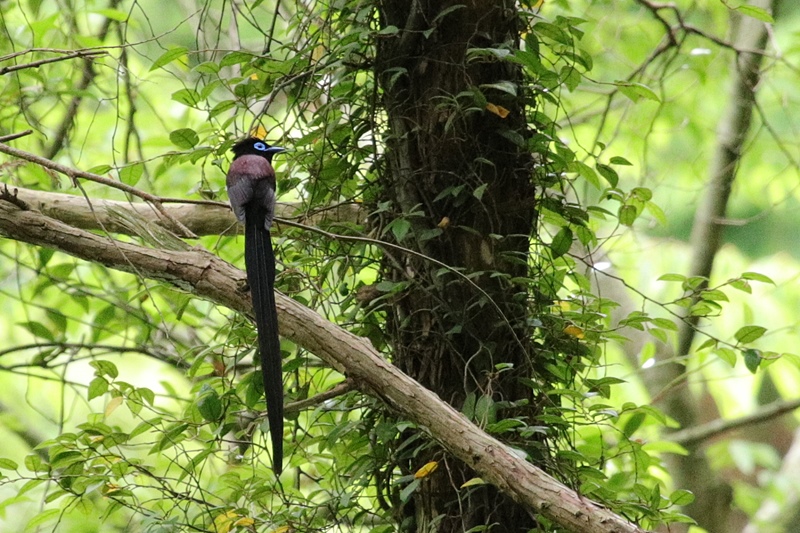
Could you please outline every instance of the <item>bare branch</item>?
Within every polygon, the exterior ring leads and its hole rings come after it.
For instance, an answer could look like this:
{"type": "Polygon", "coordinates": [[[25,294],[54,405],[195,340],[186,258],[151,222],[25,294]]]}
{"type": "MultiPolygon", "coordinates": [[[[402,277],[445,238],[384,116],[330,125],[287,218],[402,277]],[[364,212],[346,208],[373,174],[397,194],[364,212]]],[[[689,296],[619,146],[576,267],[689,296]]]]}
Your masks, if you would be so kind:
{"type": "Polygon", "coordinates": [[[79,50],[69,54],[58,57],[43,59],[22,64],[8,66],[0,68],[0,76],[4,75],[8,73],[20,70],[32,68],[37,68],[43,65],[63,61],[80,57],[86,58],[89,61],[96,56],[106,55],[107,52],[86,50],[79,50]]]}
{"type": "Polygon", "coordinates": [[[800,408],[800,399],[774,402],[759,409],[748,415],[731,420],[718,419],[702,425],[685,429],[680,431],[665,435],[665,439],[673,441],[685,446],[698,444],[727,432],[747,426],[766,422],[800,408]]]}
{"type": "Polygon", "coordinates": [[[4,143],[10,141],[29,135],[34,132],[32,130],[25,130],[25,131],[18,133],[11,134],[0,136],[0,143],[4,143]]]}

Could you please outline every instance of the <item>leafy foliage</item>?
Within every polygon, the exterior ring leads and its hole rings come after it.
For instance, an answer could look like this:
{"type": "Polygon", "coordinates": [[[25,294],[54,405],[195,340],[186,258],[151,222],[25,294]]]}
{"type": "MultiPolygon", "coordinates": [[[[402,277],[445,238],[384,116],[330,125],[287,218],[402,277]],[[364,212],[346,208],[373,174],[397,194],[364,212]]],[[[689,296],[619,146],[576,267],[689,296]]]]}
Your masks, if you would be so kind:
{"type": "MultiPolygon", "coordinates": [[[[285,437],[291,468],[279,481],[270,470],[260,385],[251,364],[254,331],[244,318],[156,282],[78,261],[50,250],[2,242],[3,296],[14,305],[13,322],[0,363],[10,390],[2,397],[23,440],[0,461],[3,511],[27,517],[27,529],[102,530],[101,523],[145,531],[343,530],[390,531],[397,527],[395,513],[437,472],[439,463],[419,461],[434,445],[367,396],[350,392],[330,398],[318,397],[344,378],[290,342],[283,342],[290,425],[285,437]]],[[[442,234],[452,222],[443,218],[421,231],[424,208],[402,211],[380,196],[387,165],[385,147],[392,136],[376,75],[398,84],[404,72],[374,72],[378,42],[400,34],[399,27],[382,25],[374,3],[351,0],[335,3],[241,4],[234,13],[227,4],[211,3],[195,11],[177,5],[162,16],[156,4],[88,1],[72,11],[44,1],[4,8],[2,59],[20,68],[0,77],[0,127],[7,132],[33,128],[37,134],[16,144],[162,196],[222,201],[229,147],[243,134],[254,131],[293,148],[288,158],[278,162],[280,197],[296,207],[292,225],[283,225],[277,241],[281,291],[389,352],[385,313],[415,280],[381,278],[381,265],[442,234]],[[303,225],[319,213],[353,208],[361,216],[303,225]]],[[[670,483],[664,459],[687,449],[659,436],[674,422],[634,388],[649,351],[673,342],[684,316],[721,319],[726,306],[749,306],[730,294],[774,283],[769,276],[746,271],[722,282],[672,273],[661,276],[665,292],[639,291],[641,305],[633,311],[618,297],[603,295],[599,257],[646,223],[667,224],[656,189],[638,178],[648,172],[647,162],[630,162],[630,150],[602,144],[617,134],[603,130],[594,138],[580,112],[603,89],[609,116],[623,94],[626,109],[662,109],[671,98],[669,56],[653,58],[627,79],[619,79],[623,69],[598,57],[598,24],[572,15],[562,1],[540,12],[536,2],[522,2],[523,43],[498,43],[468,50],[468,61],[496,61],[519,66],[523,78],[481,85],[435,102],[446,132],[456,131],[460,121],[488,113],[506,122],[514,98],[523,101],[529,135],[506,128],[505,137],[531,155],[537,215],[529,257],[521,259],[527,274],[506,281],[526,288],[531,337],[541,374],[524,376],[519,382],[547,400],[535,418],[505,415],[525,406],[523,400],[496,401],[489,395],[467,390],[461,411],[484,430],[542,460],[550,472],[643,527],[691,521],[678,510],[694,497],[670,483]],[[631,362],[619,347],[638,330],[651,336],[631,362]]],[[[777,360],[783,349],[766,350],[773,325],[747,316],[728,331],[701,330],[705,337],[692,355],[700,366],[709,352],[732,368],[740,358],[752,374],[777,360]]],[[[4,181],[45,191],[71,186],[38,165],[3,163],[4,181]]],[[[485,201],[488,183],[465,182],[440,191],[436,200],[458,207],[485,201]]],[[[199,243],[229,261],[241,263],[240,243],[231,236],[203,236],[199,243]]],[[[429,263],[441,279],[471,280],[485,273],[429,263]]],[[[97,184],[81,183],[81,192],[91,198],[123,197],[97,184]]],[[[719,25],[727,9],[704,6],[697,16],[719,25]]],[[[134,240],[156,247],[182,246],[141,232],[134,240]]],[[[443,9],[426,31],[445,24],[463,5],[443,9]]],[[[739,6],[741,13],[766,21],[763,9],[739,6]]],[[[492,378],[515,370],[501,360],[492,368],[492,378]]],[[[459,489],[476,491],[483,481],[475,477],[459,489]]],[[[643,47],[622,51],[641,61],[643,47]]],[[[688,65],[698,78],[707,65],[688,65]]],[[[657,145],[667,155],[680,148],[657,145]]],[[[475,306],[493,305],[481,295],[475,306]]],[[[499,269],[491,277],[511,276],[499,269]]]]}

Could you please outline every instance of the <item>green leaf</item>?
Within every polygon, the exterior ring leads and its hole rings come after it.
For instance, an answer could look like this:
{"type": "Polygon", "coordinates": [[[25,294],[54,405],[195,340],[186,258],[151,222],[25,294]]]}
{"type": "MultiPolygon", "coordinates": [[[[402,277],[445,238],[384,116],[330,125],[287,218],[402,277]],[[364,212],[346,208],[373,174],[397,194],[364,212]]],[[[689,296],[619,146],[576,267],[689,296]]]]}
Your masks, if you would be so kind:
{"type": "Polygon", "coordinates": [[[587,180],[594,187],[599,190],[601,189],[600,181],[596,171],[588,165],[579,161],[574,162],[574,167],[580,176],[587,180]]]}
{"type": "Polygon", "coordinates": [[[199,143],[199,135],[193,129],[187,128],[183,128],[171,132],[169,136],[171,142],[180,148],[185,149],[191,149],[199,143]]]}
{"type": "Polygon", "coordinates": [[[107,392],[109,387],[108,382],[105,378],[101,377],[96,377],[89,384],[87,397],[89,401],[103,395],[107,392]]]}
{"type": "Polygon", "coordinates": [[[759,273],[753,272],[744,272],[740,277],[746,280],[757,281],[770,284],[775,285],[775,282],[769,277],[759,273]]]}
{"type": "Polygon", "coordinates": [[[390,227],[393,234],[398,242],[401,242],[408,233],[411,227],[411,223],[406,219],[402,218],[399,218],[394,220],[390,223],[390,227]]]}
{"type": "Polygon", "coordinates": [[[638,102],[642,98],[658,102],[661,100],[655,92],[644,84],[634,82],[616,81],[614,83],[622,93],[634,102],[638,102]]]}
{"type": "Polygon", "coordinates": [[[217,392],[211,389],[200,398],[197,402],[197,407],[201,415],[207,421],[211,422],[219,420],[223,412],[223,407],[217,392]]]}
{"type": "Polygon", "coordinates": [[[716,350],[716,355],[731,366],[731,368],[734,368],[736,363],[737,357],[736,353],[732,348],[723,347],[716,350]]]}
{"type": "Polygon", "coordinates": [[[119,372],[115,364],[109,361],[103,360],[96,360],[91,362],[88,364],[96,369],[95,373],[97,377],[108,375],[113,379],[118,378],[119,372]]]}
{"type": "Polygon", "coordinates": [[[473,192],[473,196],[479,200],[480,202],[485,191],[489,184],[485,183],[476,188],[473,192]]]}
{"type": "Polygon", "coordinates": [[[751,371],[751,373],[755,374],[762,360],[761,354],[759,350],[752,349],[748,349],[743,352],[745,366],[751,371]]]}
{"type": "Polygon", "coordinates": [[[119,177],[122,182],[128,185],[133,186],[137,183],[143,174],[144,170],[144,164],[140,162],[124,167],[119,170],[119,177]]]}
{"type": "Polygon", "coordinates": [[[216,62],[210,61],[206,61],[195,66],[192,70],[195,72],[202,74],[217,74],[220,70],[220,66],[216,62]]]}
{"type": "Polygon", "coordinates": [[[672,504],[678,506],[684,506],[692,503],[695,499],[695,497],[690,491],[682,489],[674,491],[670,494],[669,499],[672,504]]]}
{"type": "Polygon", "coordinates": [[[534,32],[539,36],[547,37],[557,42],[571,47],[573,44],[573,38],[559,27],[547,22],[539,22],[533,26],[534,32]]]}
{"type": "Polygon", "coordinates": [[[403,503],[407,502],[410,498],[413,493],[419,486],[421,479],[415,479],[400,492],[400,498],[403,503]]]}
{"type": "Polygon", "coordinates": [[[398,27],[393,25],[389,25],[379,30],[377,34],[381,36],[391,36],[395,35],[399,33],[399,29],[398,27]]]}
{"type": "Polygon", "coordinates": [[[663,226],[667,226],[667,218],[665,214],[661,208],[654,202],[650,201],[645,204],[645,207],[657,222],[663,226]]]}
{"type": "Polygon", "coordinates": [[[41,323],[36,321],[30,321],[24,322],[18,324],[28,330],[33,336],[44,339],[50,341],[55,341],[55,337],[49,329],[41,323]]]}
{"type": "Polygon", "coordinates": [[[504,92],[513,96],[517,96],[517,84],[507,80],[503,80],[495,83],[483,84],[480,85],[481,89],[495,89],[499,91],[504,92]]]}
{"type": "Polygon", "coordinates": [[[730,301],[725,293],[718,289],[708,289],[710,290],[705,290],[700,293],[700,297],[704,300],[713,301],[730,301]]]}
{"type": "Polygon", "coordinates": [[[610,158],[610,164],[623,165],[628,166],[632,166],[632,163],[630,162],[626,159],[620,156],[614,156],[610,158]]]}
{"type": "Polygon", "coordinates": [[[18,468],[18,464],[14,461],[10,459],[6,458],[0,458],[0,469],[9,470],[17,470],[18,468]]]}
{"type": "Polygon", "coordinates": [[[734,336],[739,343],[745,344],[750,343],[754,341],[763,336],[767,329],[760,326],[751,325],[749,326],[745,326],[739,329],[734,336]]]}
{"type": "Polygon", "coordinates": [[[88,172],[101,175],[107,173],[111,171],[113,167],[112,166],[103,164],[105,165],[99,165],[91,168],[86,172],[88,172]]]}
{"type": "Polygon", "coordinates": [[[680,274],[674,273],[670,273],[662,275],[657,280],[664,281],[670,281],[683,282],[686,280],[686,276],[680,274]]]}
{"type": "Polygon", "coordinates": [[[100,9],[94,10],[92,12],[103,16],[109,19],[114,20],[119,22],[123,22],[127,21],[129,16],[128,13],[118,10],[109,8],[100,9]]]}
{"type": "Polygon", "coordinates": [[[678,331],[678,326],[672,320],[664,318],[653,318],[652,323],[657,327],[672,331],[678,331]]]}
{"type": "Polygon", "coordinates": [[[626,226],[631,227],[634,223],[638,215],[637,209],[632,205],[623,205],[619,207],[618,216],[620,223],[626,226]]]}
{"type": "Polygon", "coordinates": [[[611,186],[612,187],[616,187],[619,181],[619,177],[616,171],[610,166],[598,163],[596,167],[601,176],[604,177],[611,186]]]}
{"type": "Polygon", "coordinates": [[[644,421],[646,417],[646,414],[641,412],[637,412],[630,417],[626,422],[623,428],[623,434],[626,438],[630,438],[641,425],[644,421]]]}
{"type": "Polygon", "coordinates": [[[221,67],[225,67],[243,63],[251,61],[255,56],[251,53],[237,51],[233,51],[225,55],[218,65],[221,67]]]}
{"type": "Polygon", "coordinates": [[[168,50],[157,59],[150,68],[150,71],[153,71],[162,67],[168,64],[182,56],[186,55],[188,53],[188,49],[186,47],[178,46],[168,50]]]}
{"type": "Polygon", "coordinates": [[[742,14],[766,23],[774,23],[774,19],[770,13],[764,9],[756,6],[746,5],[741,5],[743,6],[736,7],[735,10],[742,14]]]}
{"type": "Polygon", "coordinates": [[[193,89],[183,88],[171,94],[171,99],[188,107],[195,108],[202,99],[202,98],[199,92],[193,89]]]}
{"type": "Polygon", "coordinates": [[[43,525],[58,518],[63,511],[59,508],[55,508],[38,512],[27,524],[24,531],[34,531],[39,529],[43,525]]]}
{"type": "Polygon", "coordinates": [[[560,257],[569,251],[573,241],[573,233],[569,227],[565,226],[560,229],[560,230],[554,237],[550,247],[553,257],[560,257]]]}
{"type": "Polygon", "coordinates": [[[234,100],[225,100],[215,105],[213,109],[209,113],[209,118],[212,118],[228,110],[236,107],[236,104],[234,100]]]}

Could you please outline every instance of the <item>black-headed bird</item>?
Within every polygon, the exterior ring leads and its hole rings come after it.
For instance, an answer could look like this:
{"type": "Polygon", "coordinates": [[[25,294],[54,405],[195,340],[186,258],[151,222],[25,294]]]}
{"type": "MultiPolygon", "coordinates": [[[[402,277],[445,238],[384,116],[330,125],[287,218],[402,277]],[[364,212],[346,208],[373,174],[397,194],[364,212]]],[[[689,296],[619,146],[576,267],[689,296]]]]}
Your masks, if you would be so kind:
{"type": "Polygon", "coordinates": [[[273,469],[278,475],[282,470],[283,440],[283,396],[282,365],[274,291],[275,269],[275,259],[270,236],[270,229],[274,218],[276,198],[276,177],[271,162],[274,154],[284,152],[283,148],[271,146],[259,138],[250,137],[235,144],[232,149],[235,155],[227,174],[226,184],[231,206],[236,217],[245,227],[245,265],[254,308],[258,337],[258,344],[273,452],[273,469]]]}

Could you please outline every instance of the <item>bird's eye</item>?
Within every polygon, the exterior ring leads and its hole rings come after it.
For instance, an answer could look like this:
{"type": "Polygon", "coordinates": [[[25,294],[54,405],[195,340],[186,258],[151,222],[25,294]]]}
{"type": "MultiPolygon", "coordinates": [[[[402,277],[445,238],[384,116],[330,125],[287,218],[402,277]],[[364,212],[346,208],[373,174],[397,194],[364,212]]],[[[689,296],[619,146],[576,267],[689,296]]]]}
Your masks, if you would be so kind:
{"type": "Polygon", "coordinates": [[[261,151],[266,151],[267,149],[267,147],[265,143],[261,142],[257,142],[253,145],[254,149],[261,151]]]}

